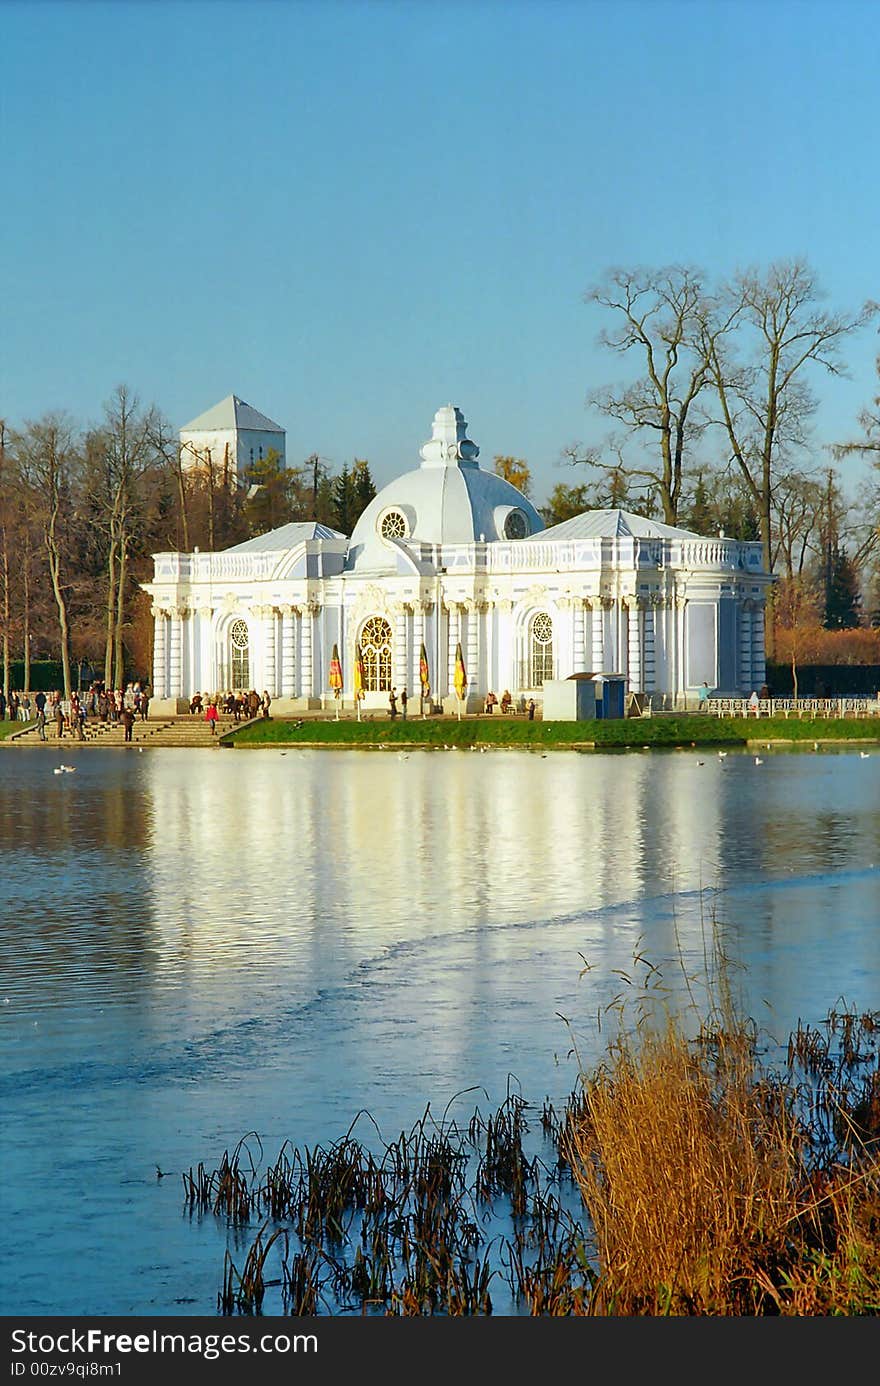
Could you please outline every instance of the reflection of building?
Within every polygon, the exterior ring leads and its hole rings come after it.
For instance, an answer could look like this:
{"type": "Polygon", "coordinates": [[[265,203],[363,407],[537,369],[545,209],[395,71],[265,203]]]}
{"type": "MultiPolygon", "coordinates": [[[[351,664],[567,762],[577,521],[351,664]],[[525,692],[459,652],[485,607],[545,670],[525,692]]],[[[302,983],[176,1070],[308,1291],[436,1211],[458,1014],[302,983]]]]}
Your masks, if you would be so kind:
{"type": "Polygon", "coordinates": [[[181,463],[185,471],[210,467],[230,485],[240,477],[247,467],[268,457],[270,449],[279,455],[281,468],[285,466],[285,430],[235,395],[231,395],[180,429],[181,463]]]}
{"type": "Polygon", "coordinates": [[[144,587],[153,596],[155,621],[152,715],[182,709],[192,692],[251,686],[271,692],[277,713],[315,706],[327,695],[330,654],[338,644],[349,705],[356,641],[364,658],[367,707],[386,708],[390,688],[406,689],[417,707],[421,649],[426,651],[432,697],[453,703],[456,650],[460,644],[468,677],[467,707],[476,710],[490,689],[539,698],[545,681],[579,672],[623,673],[629,690],[678,697],[705,683],[722,694],[746,693],[764,681],[764,601],[768,578],[761,568],[761,545],[694,534],[617,510],[587,512],[547,531],[534,505],[503,478],[480,468],[462,413],[450,404],[436,412],[431,439],[421,449],[422,464],[384,487],[362,514],[350,539],[313,523],[288,525],[218,554],[156,554],[154,579],[144,587]]]}

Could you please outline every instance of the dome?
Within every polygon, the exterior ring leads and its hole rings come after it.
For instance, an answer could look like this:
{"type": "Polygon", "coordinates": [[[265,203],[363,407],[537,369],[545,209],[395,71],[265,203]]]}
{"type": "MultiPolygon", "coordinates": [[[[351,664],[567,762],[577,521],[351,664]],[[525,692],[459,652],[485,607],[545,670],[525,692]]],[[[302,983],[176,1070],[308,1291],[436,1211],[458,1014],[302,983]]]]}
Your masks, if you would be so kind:
{"type": "Polygon", "coordinates": [[[398,543],[436,545],[468,544],[525,538],[545,527],[539,513],[518,489],[498,475],[479,468],[479,447],[467,438],[467,423],[458,407],[449,404],[435,412],[431,438],[420,448],[421,466],[393,480],[376,495],[360,517],[351,536],[345,570],[398,571],[398,543]]]}

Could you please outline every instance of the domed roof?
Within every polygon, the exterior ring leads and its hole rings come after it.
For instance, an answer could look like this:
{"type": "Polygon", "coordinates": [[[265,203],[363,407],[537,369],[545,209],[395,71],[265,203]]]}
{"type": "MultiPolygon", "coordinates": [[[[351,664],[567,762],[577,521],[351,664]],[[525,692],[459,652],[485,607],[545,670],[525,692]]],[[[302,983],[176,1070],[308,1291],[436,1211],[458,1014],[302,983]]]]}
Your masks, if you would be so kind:
{"type": "Polygon", "coordinates": [[[346,570],[397,571],[399,544],[466,544],[525,538],[545,527],[537,510],[517,488],[495,473],[482,470],[478,464],[479,449],[467,436],[467,424],[459,408],[449,404],[435,412],[431,438],[420,448],[421,466],[395,479],[381,490],[362,513],[352,533],[345,565],[346,570]]]}

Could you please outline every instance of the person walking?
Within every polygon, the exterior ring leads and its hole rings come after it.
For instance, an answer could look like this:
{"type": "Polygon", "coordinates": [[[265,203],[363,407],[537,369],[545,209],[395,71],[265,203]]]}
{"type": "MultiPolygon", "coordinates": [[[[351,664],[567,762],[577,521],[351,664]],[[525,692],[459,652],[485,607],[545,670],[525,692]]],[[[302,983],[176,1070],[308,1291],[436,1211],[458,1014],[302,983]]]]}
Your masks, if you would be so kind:
{"type": "Polygon", "coordinates": [[[397,714],[397,696],[396,689],[392,688],[389,695],[389,715],[392,720],[396,718],[397,714]]]}
{"type": "Polygon", "coordinates": [[[212,736],[216,734],[216,729],[218,717],[218,710],[215,698],[210,698],[207,709],[205,713],[205,720],[209,722],[212,736]]]}
{"type": "Polygon", "coordinates": [[[133,708],[125,705],[122,712],[122,720],[124,728],[124,742],[132,742],[133,738],[133,728],[135,720],[135,712],[133,708]]]}
{"type": "Polygon", "coordinates": [[[262,708],[262,715],[264,719],[268,719],[270,715],[271,698],[268,690],[263,691],[261,706],[262,708]]]}
{"type": "Polygon", "coordinates": [[[407,715],[408,693],[406,687],[404,687],[401,692],[400,699],[400,703],[402,719],[406,721],[407,715]]]}

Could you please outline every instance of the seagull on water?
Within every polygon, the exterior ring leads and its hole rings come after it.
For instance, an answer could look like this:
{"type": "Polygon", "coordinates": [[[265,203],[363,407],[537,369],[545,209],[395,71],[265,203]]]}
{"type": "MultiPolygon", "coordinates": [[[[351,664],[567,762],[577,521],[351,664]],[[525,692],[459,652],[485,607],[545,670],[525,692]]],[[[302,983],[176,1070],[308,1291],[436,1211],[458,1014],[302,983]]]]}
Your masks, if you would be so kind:
{"type": "Polygon", "coordinates": [[[860,757],[861,759],[865,759],[869,758],[869,753],[862,751],[860,751],[860,757]]]}
{"type": "Polygon", "coordinates": [[[722,760],[727,757],[728,753],[727,751],[718,751],[718,758],[722,760]]]}
{"type": "Polygon", "coordinates": [[[755,756],[755,765],[758,766],[762,765],[764,763],[762,758],[755,756]]]}

